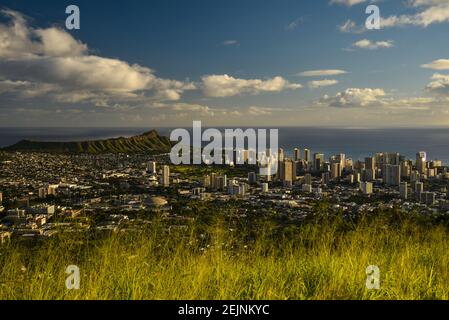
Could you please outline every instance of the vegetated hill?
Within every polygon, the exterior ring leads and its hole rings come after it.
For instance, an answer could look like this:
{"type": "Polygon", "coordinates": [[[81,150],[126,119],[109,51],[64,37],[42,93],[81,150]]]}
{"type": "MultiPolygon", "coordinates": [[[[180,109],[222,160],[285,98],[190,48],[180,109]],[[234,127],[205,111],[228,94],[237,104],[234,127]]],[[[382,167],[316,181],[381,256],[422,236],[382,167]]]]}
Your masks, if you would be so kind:
{"type": "Polygon", "coordinates": [[[5,148],[2,150],[9,151],[34,152],[63,153],[86,153],[91,154],[114,153],[125,153],[134,154],[139,153],[158,154],[169,153],[171,149],[172,144],[168,138],[159,135],[157,131],[153,130],[143,134],[127,138],[123,137],[103,140],[84,141],[72,142],[43,142],[39,141],[23,140],[11,146],[5,148]]]}

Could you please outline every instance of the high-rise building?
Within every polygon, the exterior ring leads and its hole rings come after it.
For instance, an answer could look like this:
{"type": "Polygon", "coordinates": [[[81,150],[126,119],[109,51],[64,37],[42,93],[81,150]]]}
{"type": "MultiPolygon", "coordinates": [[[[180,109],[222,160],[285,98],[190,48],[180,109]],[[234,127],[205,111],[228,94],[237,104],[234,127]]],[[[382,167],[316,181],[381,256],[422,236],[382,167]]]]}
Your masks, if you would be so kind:
{"type": "Polygon", "coordinates": [[[340,178],[341,174],[341,167],[340,163],[338,163],[334,162],[336,163],[331,163],[331,179],[334,180],[340,178]]]}
{"type": "Polygon", "coordinates": [[[153,161],[152,161],[147,164],[147,172],[151,174],[156,174],[157,172],[157,163],[153,161]]]}
{"type": "Polygon", "coordinates": [[[227,188],[227,177],[226,175],[222,176],[217,176],[215,173],[213,176],[214,181],[211,184],[212,189],[216,190],[225,191],[227,188]]]}
{"type": "Polygon", "coordinates": [[[376,171],[372,169],[366,169],[363,171],[364,175],[364,181],[372,182],[372,181],[376,180],[376,171]]]}
{"type": "Polygon", "coordinates": [[[271,155],[272,154],[270,149],[266,149],[266,153],[259,153],[259,158],[258,160],[259,168],[264,170],[265,171],[263,175],[264,179],[267,181],[271,181],[272,179],[273,174],[277,173],[278,169],[279,163],[280,162],[272,158],[271,155]]]}
{"type": "Polygon", "coordinates": [[[400,187],[400,195],[402,199],[407,200],[408,198],[408,183],[406,182],[401,182],[400,187]]]}
{"type": "Polygon", "coordinates": [[[316,171],[321,171],[323,162],[324,162],[324,154],[316,153],[314,154],[313,169],[316,171]]]}
{"type": "Polygon", "coordinates": [[[255,172],[252,172],[248,173],[248,183],[251,184],[256,184],[257,182],[257,176],[255,172]]]}
{"type": "Polygon", "coordinates": [[[425,151],[421,151],[417,153],[416,156],[416,163],[417,163],[421,160],[427,161],[427,153],[425,151]]]}
{"type": "Polygon", "coordinates": [[[289,159],[285,159],[283,162],[279,162],[279,166],[277,175],[279,180],[283,182],[289,181],[292,183],[291,184],[295,182],[297,178],[297,163],[294,161],[289,159]]]}
{"type": "Polygon", "coordinates": [[[162,183],[164,187],[168,187],[170,184],[170,167],[166,165],[164,166],[163,167],[163,172],[162,183]]]}
{"type": "Polygon", "coordinates": [[[346,155],[344,154],[341,154],[337,155],[331,156],[330,160],[331,164],[334,163],[338,163],[339,165],[339,169],[340,171],[339,176],[341,176],[346,166],[346,155]]]}
{"type": "Polygon", "coordinates": [[[344,154],[340,154],[336,156],[336,160],[339,161],[340,165],[340,177],[346,165],[346,155],[344,154]]]}
{"type": "Polygon", "coordinates": [[[227,188],[228,182],[227,175],[223,175],[223,184],[222,188],[223,190],[227,188]]]}
{"type": "Polygon", "coordinates": [[[228,185],[228,194],[232,196],[234,196],[238,194],[238,185],[232,184],[230,185],[228,185]]]}
{"type": "Polygon", "coordinates": [[[228,194],[233,196],[237,195],[239,191],[239,187],[237,182],[234,180],[230,180],[227,187],[228,191],[228,194]]]}
{"type": "Polygon", "coordinates": [[[285,159],[285,154],[284,149],[280,148],[279,151],[278,156],[278,160],[279,162],[283,162],[285,159]]]}
{"type": "Polygon", "coordinates": [[[419,160],[421,161],[417,163],[417,171],[421,174],[425,174],[426,172],[426,168],[427,164],[426,161],[422,160],[419,160]]]}
{"type": "Polygon", "coordinates": [[[279,174],[280,172],[280,180],[283,182],[289,181],[292,182],[297,179],[296,178],[296,172],[293,172],[295,166],[293,165],[296,164],[292,161],[287,159],[287,160],[284,161],[280,163],[279,174]]]}
{"type": "Polygon", "coordinates": [[[304,160],[308,163],[310,163],[311,159],[311,151],[308,149],[304,149],[304,160]]]}
{"type": "Polygon", "coordinates": [[[365,169],[368,170],[373,170],[371,171],[375,172],[376,166],[376,159],[373,157],[369,157],[365,158],[365,169]]]}
{"type": "MultiPolygon", "coordinates": [[[[272,181],[273,176],[272,171],[271,164],[272,163],[268,164],[269,165],[263,168],[266,170],[266,175],[264,176],[265,180],[265,181],[270,182],[272,181]]],[[[278,172],[278,170],[279,168],[274,169],[278,172]]],[[[279,163],[278,164],[279,166],[279,163]]]]}
{"type": "Polygon", "coordinates": [[[262,193],[268,193],[269,191],[269,187],[268,183],[262,183],[262,193]]]}
{"type": "Polygon", "coordinates": [[[416,153],[416,167],[419,173],[421,174],[425,174],[427,161],[427,153],[423,151],[416,153]]]}
{"type": "Polygon", "coordinates": [[[248,190],[248,186],[246,184],[242,183],[240,185],[239,183],[238,190],[238,195],[243,197],[244,196],[245,196],[248,190]]]}
{"type": "Polygon", "coordinates": [[[41,188],[39,188],[38,192],[38,196],[41,200],[42,199],[47,197],[47,191],[48,189],[43,187],[41,188]]]}
{"type": "Polygon", "coordinates": [[[301,150],[299,148],[295,148],[294,151],[294,160],[296,161],[300,161],[302,159],[301,156],[301,150]]]}
{"type": "Polygon", "coordinates": [[[415,195],[417,199],[420,199],[421,195],[424,191],[424,183],[420,182],[421,181],[416,181],[414,185],[414,189],[415,195]]]}
{"type": "Polygon", "coordinates": [[[410,177],[410,181],[413,182],[419,181],[420,180],[420,176],[421,176],[419,172],[414,170],[411,173],[410,177]]]}
{"type": "Polygon", "coordinates": [[[384,166],[385,164],[390,165],[399,165],[400,163],[400,159],[401,157],[399,153],[385,153],[384,156],[384,166]]]}
{"type": "Polygon", "coordinates": [[[208,188],[211,187],[211,177],[208,175],[207,175],[203,177],[203,186],[204,188],[208,188]]]}
{"type": "Polygon", "coordinates": [[[402,162],[401,163],[401,177],[404,178],[409,178],[411,175],[412,170],[412,166],[409,161],[404,161],[402,162]]]}
{"type": "Polygon", "coordinates": [[[276,174],[276,178],[279,180],[282,180],[282,172],[284,164],[283,164],[285,160],[285,154],[284,149],[280,148],[279,147],[278,154],[278,170],[276,174]]]}
{"type": "Polygon", "coordinates": [[[442,161],[440,160],[434,160],[429,163],[431,164],[429,164],[431,169],[437,169],[442,167],[442,161]]]}
{"type": "Polygon", "coordinates": [[[350,170],[348,171],[352,171],[354,168],[354,163],[353,159],[349,158],[347,160],[346,158],[345,165],[345,169],[350,170]]]}
{"type": "Polygon", "coordinates": [[[355,175],[352,174],[348,175],[347,180],[349,184],[353,184],[354,182],[354,176],[355,175]]]}
{"type": "Polygon", "coordinates": [[[375,159],[376,167],[378,168],[382,168],[385,163],[386,165],[385,157],[384,153],[376,153],[375,155],[375,159]]]}
{"type": "Polygon", "coordinates": [[[394,165],[386,164],[388,165],[384,165],[383,171],[383,175],[384,183],[388,186],[399,186],[401,182],[401,167],[398,165],[394,165]]]}
{"type": "Polygon", "coordinates": [[[292,165],[292,183],[296,183],[295,182],[297,179],[297,162],[293,161],[291,161],[292,165]]]}
{"type": "Polygon", "coordinates": [[[373,193],[373,183],[369,182],[361,182],[360,185],[360,189],[364,195],[365,194],[368,195],[373,193]]]}
{"type": "Polygon", "coordinates": [[[432,169],[428,168],[430,169],[426,169],[426,174],[428,178],[435,177],[436,175],[437,170],[436,169],[432,169]]]}
{"type": "Polygon", "coordinates": [[[325,185],[329,184],[330,180],[330,174],[329,172],[326,172],[322,173],[322,184],[325,185]]]}

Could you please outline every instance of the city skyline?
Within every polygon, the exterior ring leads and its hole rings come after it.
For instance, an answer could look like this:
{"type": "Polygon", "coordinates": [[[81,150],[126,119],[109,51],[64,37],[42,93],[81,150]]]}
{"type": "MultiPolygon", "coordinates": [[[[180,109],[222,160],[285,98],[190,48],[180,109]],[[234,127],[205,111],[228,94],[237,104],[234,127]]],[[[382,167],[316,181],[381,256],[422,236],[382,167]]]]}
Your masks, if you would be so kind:
{"type": "Polygon", "coordinates": [[[148,309],[171,317],[279,317],[281,313],[307,306],[307,301],[370,300],[444,300],[449,298],[449,84],[449,0],[244,0],[213,1],[207,0],[97,1],[2,0],[0,6],[0,295],[0,300],[55,300],[146,301],[148,309]]]}
{"type": "Polygon", "coordinates": [[[5,0],[1,8],[0,37],[5,39],[0,47],[0,126],[80,126],[167,127],[186,126],[194,120],[201,120],[208,126],[323,126],[361,128],[396,127],[446,127],[449,123],[449,44],[445,41],[449,20],[449,1],[413,0],[407,2],[348,0],[259,2],[249,1],[242,3],[231,1],[213,4],[198,0],[187,4],[171,1],[112,3],[77,1],[81,14],[81,29],[69,31],[65,27],[67,1],[61,1],[59,5],[46,1],[32,4],[5,0]],[[376,4],[381,12],[381,30],[365,30],[366,6],[376,4]]]}

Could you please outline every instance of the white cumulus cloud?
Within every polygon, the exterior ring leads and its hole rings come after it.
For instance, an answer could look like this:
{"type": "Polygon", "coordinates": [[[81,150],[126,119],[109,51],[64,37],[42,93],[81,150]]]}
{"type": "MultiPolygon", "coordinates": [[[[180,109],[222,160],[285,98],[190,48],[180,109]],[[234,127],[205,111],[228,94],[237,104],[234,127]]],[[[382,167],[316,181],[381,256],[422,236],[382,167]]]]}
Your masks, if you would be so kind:
{"type": "Polygon", "coordinates": [[[326,70],[315,70],[305,71],[300,73],[299,76],[308,77],[317,77],[332,76],[336,76],[340,75],[347,74],[347,71],[335,69],[328,69],[326,70]]]}
{"type": "Polygon", "coordinates": [[[27,92],[32,92],[34,96],[45,95],[58,101],[69,102],[76,102],[85,101],[100,97],[104,99],[147,99],[178,100],[184,91],[196,89],[194,84],[175,80],[165,79],[157,77],[152,69],[116,59],[112,59],[90,54],[87,46],[74,38],[64,30],[54,27],[43,29],[32,28],[20,13],[9,10],[4,10],[0,12],[9,19],[9,23],[0,24],[0,80],[23,83],[19,86],[9,86],[11,92],[17,89],[27,92]]]}
{"type": "Polygon", "coordinates": [[[363,39],[358,41],[353,44],[353,48],[354,47],[362,49],[374,50],[386,48],[392,48],[394,45],[394,41],[390,40],[386,41],[372,41],[367,39],[363,39]]]}
{"type": "Polygon", "coordinates": [[[202,77],[203,87],[204,94],[209,97],[230,97],[245,94],[254,94],[280,92],[289,89],[294,90],[304,87],[301,84],[291,83],[282,77],[278,76],[273,78],[264,80],[258,79],[250,79],[250,80],[235,78],[226,74],[224,75],[210,75],[202,77]]]}
{"type": "Polygon", "coordinates": [[[408,25],[426,27],[433,24],[449,22],[449,0],[412,0],[408,2],[410,6],[415,8],[419,11],[414,14],[393,15],[381,20],[381,28],[406,26],[408,25]]]}
{"type": "Polygon", "coordinates": [[[362,3],[366,2],[368,0],[331,0],[330,3],[331,4],[338,4],[348,6],[348,7],[356,5],[362,3]]]}
{"type": "MultiPolygon", "coordinates": [[[[381,29],[396,27],[416,26],[425,28],[431,25],[449,22],[449,0],[409,0],[404,2],[406,6],[414,11],[413,13],[391,15],[387,17],[381,17],[381,29]]],[[[338,28],[341,32],[352,33],[362,33],[367,31],[365,25],[358,24],[350,19],[345,21],[342,25],[338,26],[338,28]]],[[[351,1],[341,0],[341,4],[351,5],[351,1]]],[[[340,2],[340,0],[335,0],[335,1],[340,2]]]]}
{"type": "Polygon", "coordinates": [[[449,75],[439,74],[438,73],[433,75],[431,79],[432,81],[426,86],[426,90],[431,93],[433,93],[449,97],[449,75]]]}
{"type": "Polygon", "coordinates": [[[325,95],[319,102],[330,107],[343,108],[354,108],[365,107],[376,104],[382,103],[382,98],[386,96],[386,92],[382,89],[360,88],[349,88],[344,91],[338,93],[334,96],[325,95]]]}
{"type": "Polygon", "coordinates": [[[240,44],[241,43],[237,40],[227,40],[222,43],[225,46],[239,46],[240,44]]]}
{"type": "Polygon", "coordinates": [[[449,59],[439,59],[427,64],[423,64],[422,67],[423,68],[435,70],[449,70],[449,59]]]}
{"type": "Polygon", "coordinates": [[[321,80],[309,81],[308,84],[309,88],[316,89],[318,88],[332,86],[338,84],[338,80],[332,79],[323,79],[325,80],[321,80]]]}

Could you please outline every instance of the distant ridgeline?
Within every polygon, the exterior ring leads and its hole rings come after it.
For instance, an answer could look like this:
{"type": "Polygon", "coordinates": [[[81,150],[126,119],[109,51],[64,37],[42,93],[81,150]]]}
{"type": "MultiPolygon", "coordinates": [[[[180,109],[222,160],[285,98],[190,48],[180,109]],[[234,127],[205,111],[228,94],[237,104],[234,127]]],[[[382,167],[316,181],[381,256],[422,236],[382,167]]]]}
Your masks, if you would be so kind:
{"type": "Polygon", "coordinates": [[[46,142],[23,140],[2,150],[7,151],[37,152],[60,153],[83,153],[92,154],[115,153],[128,153],[135,154],[140,153],[157,154],[170,153],[172,144],[168,138],[159,135],[157,131],[153,130],[143,134],[127,138],[123,137],[103,140],[84,141],[74,142],[46,142]]]}

